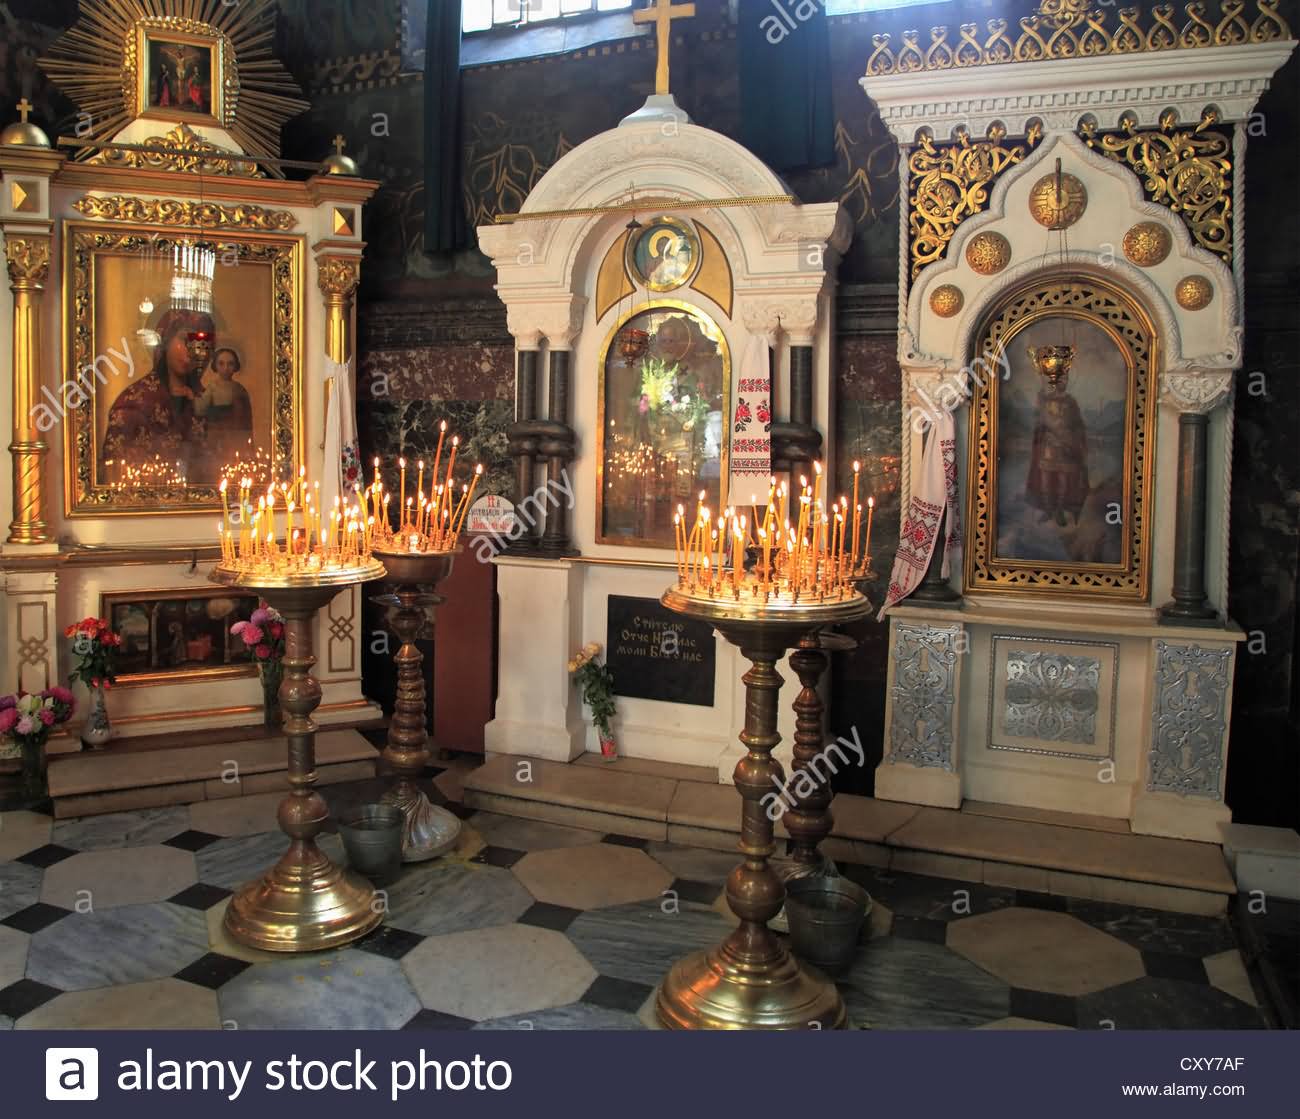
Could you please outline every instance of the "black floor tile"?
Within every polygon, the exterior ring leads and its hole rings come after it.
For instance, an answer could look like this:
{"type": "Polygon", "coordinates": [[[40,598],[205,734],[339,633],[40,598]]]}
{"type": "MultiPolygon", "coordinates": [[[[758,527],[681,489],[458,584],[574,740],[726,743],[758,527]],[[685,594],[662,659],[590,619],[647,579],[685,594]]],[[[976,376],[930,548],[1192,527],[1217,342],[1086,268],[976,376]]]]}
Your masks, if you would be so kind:
{"type": "Polygon", "coordinates": [[[1077,1010],[1075,998],[1071,996],[1012,987],[1010,991],[1009,1016],[1066,1026],[1073,1028],[1077,1026],[1077,1010]]]}
{"type": "Polygon", "coordinates": [[[173,903],[193,909],[205,911],[231,895],[232,890],[203,883],[197,883],[178,893],[168,900],[173,903]]]}
{"type": "Polygon", "coordinates": [[[1015,890],[1015,905],[1021,907],[1060,912],[1065,912],[1068,908],[1068,899],[1063,896],[1024,890],[1015,890]]]}
{"type": "Polygon", "coordinates": [[[24,978],[0,990],[0,1015],[8,1016],[16,1022],[19,1018],[43,1005],[63,992],[58,989],[33,980],[24,978]]]}
{"type": "Polygon", "coordinates": [[[917,940],[942,945],[946,942],[947,923],[941,920],[896,914],[892,920],[891,935],[905,939],[917,940]]]}
{"type": "Polygon", "coordinates": [[[1200,1030],[1263,1029],[1266,1023],[1260,1011],[1209,985],[1146,977],[1077,998],[1078,1024],[1079,1029],[1115,1029],[1200,1030]]]}
{"type": "Polygon", "coordinates": [[[38,902],[17,912],[0,922],[0,924],[31,934],[38,932],[69,915],[71,911],[60,907],[38,902]]]}
{"type": "Polygon", "coordinates": [[[518,919],[518,923],[560,932],[565,932],[575,919],[581,915],[582,910],[541,902],[536,902],[518,919]]]}
{"type": "Polygon", "coordinates": [[[44,869],[54,865],[63,860],[79,853],[77,850],[51,843],[31,851],[15,860],[30,866],[44,869]]]}
{"type": "Polygon", "coordinates": [[[670,890],[682,900],[693,902],[705,905],[712,905],[723,892],[723,887],[719,885],[678,878],[672,883],[670,890]]]}
{"type": "Polygon", "coordinates": [[[414,933],[388,926],[380,926],[375,931],[349,946],[390,960],[399,960],[425,939],[414,933]]]}
{"type": "Polygon", "coordinates": [[[1172,979],[1208,985],[1209,980],[1203,963],[1199,958],[1149,950],[1144,950],[1141,954],[1148,976],[1158,979],[1172,979]]]}
{"type": "Polygon", "coordinates": [[[639,1010],[653,990],[651,986],[637,982],[602,975],[597,977],[582,997],[582,1002],[612,1010],[622,1011],[634,1014],[639,1010]]]}
{"type": "Polygon", "coordinates": [[[163,845],[191,852],[197,852],[222,837],[197,830],[189,829],[165,841],[163,845]]]}
{"type": "Polygon", "coordinates": [[[517,863],[525,856],[526,852],[504,847],[488,845],[470,860],[470,862],[508,869],[517,863]]]}
{"type": "Polygon", "coordinates": [[[649,840],[643,838],[612,834],[602,836],[601,842],[613,845],[644,849],[648,844],[649,840]]]}
{"type": "Polygon", "coordinates": [[[427,1009],[422,1009],[403,1026],[402,1030],[469,1030],[475,1024],[472,1020],[445,1013],[427,1009]]]}
{"type": "Polygon", "coordinates": [[[175,978],[195,984],[212,990],[216,990],[251,966],[248,962],[234,959],[217,953],[209,952],[176,974],[175,978]]]}

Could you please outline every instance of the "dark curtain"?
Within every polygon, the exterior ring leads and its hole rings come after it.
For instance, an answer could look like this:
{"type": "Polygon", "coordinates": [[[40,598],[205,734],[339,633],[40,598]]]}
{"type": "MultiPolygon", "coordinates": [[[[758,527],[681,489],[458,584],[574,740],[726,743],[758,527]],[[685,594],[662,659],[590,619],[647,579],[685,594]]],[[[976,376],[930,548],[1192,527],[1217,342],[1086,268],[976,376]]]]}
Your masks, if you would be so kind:
{"type": "Polygon", "coordinates": [[[461,0],[428,0],[424,83],[425,103],[425,252],[445,252],[468,247],[470,240],[460,191],[460,72],[461,0]]]}
{"type": "Polygon", "coordinates": [[[768,0],[739,0],[738,49],[743,143],[776,171],[789,172],[830,165],[835,161],[829,34],[825,10],[821,3],[775,4],[768,0]]]}

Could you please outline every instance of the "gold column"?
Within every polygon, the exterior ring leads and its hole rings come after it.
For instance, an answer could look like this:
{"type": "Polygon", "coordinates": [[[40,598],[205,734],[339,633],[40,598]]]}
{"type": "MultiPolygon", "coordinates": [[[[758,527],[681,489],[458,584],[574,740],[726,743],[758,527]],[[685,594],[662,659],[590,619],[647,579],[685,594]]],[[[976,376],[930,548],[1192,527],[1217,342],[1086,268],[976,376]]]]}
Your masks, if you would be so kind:
{"type": "Polygon", "coordinates": [[[48,447],[35,425],[33,414],[39,388],[40,364],[41,304],[50,258],[50,239],[49,235],[24,233],[6,235],[5,253],[13,300],[13,438],[9,447],[13,464],[13,516],[7,542],[18,544],[41,544],[49,540],[44,514],[43,463],[48,447]]]}
{"type": "Polygon", "coordinates": [[[360,256],[321,255],[318,259],[318,287],[325,298],[326,312],[326,353],[337,364],[346,364],[353,354],[352,317],[355,293],[359,284],[360,256]]]}

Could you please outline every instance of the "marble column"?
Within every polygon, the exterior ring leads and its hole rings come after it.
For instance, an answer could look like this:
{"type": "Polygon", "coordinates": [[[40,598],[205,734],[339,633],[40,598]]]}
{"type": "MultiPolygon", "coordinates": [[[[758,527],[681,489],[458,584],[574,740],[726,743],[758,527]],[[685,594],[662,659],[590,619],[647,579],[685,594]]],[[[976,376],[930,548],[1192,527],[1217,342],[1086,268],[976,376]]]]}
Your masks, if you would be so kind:
{"type": "Polygon", "coordinates": [[[573,554],[569,533],[569,488],[564,477],[575,455],[576,435],[569,423],[571,354],[569,350],[551,349],[549,356],[550,364],[547,431],[539,441],[538,450],[546,459],[547,483],[550,499],[545,504],[545,525],[539,547],[540,554],[553,558],[573,554]]]}
{"type": "Polygon", "coordinates": [[[13,544],[44,544],[50,539],[44,513],[44,460],[49,448],[36,425],[34,407],[37,401],[41,368],[41,305],[50,262],[50,236],[9,233],[5,240],[5,255],[13,298],[12,329],[12,440],[9,446],[13,472],[13,513],[6,542],[13,544]]]}
{"type": "MultiPolygon", "coordinates": [[[[532,497],[539,443],[535,422],[537,417],[540,356],[536,336],[529,340],[517,339],[516,362],[516,398],[515,421],[507,430],[509,452],[515,460],[515,482],[513,499],[517,512],[532,497]]],[[[517,531],[507,550],[515,554],[532,554],[536,549],[538,540],[537,525],[526,517],[519,517],[517,531]]]]}

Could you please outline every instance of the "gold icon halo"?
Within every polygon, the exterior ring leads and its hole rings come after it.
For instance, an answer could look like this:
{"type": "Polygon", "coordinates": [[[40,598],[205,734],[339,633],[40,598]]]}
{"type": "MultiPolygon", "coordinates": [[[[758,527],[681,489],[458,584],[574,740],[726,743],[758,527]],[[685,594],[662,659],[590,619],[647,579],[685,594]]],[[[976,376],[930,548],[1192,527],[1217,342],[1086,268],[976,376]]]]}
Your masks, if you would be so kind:
{"type": "Polygon", "coordinates": [[[1037,222],[1050,230],[1062,230],[1076,223],[1086,210],[1088,200],[1086,186],[1077,176],[1058,170],[1040,177],[1031,188],[1028,200],[1029,211],[1037,222]]]}
{"type": "Polygon", "coordinates": [[[1165,226],[1155,221],[1146,221],[1135,224],[1125,233],[1122,244],[1123,251],[1127,259],[1137,266],[1148,268],[1159,264],[1167,258],[1172,248],[1172,238],[1165,226]]]}
{"type": "Polygon", "coordinates": [[[940,318],[949,318],[957,314],[964,304],[964,297],[962,291],[956,286],[952,284],[943,284],[936,288],[930,295],[929,304],[931,311],[940,318]]]}
{"type": "Polygon", "coordinates": [[[968,265],[979,275],[993,275],[1006,267],[1011,258],[1011,246],[1006,237],[999,233],[991,231],[986,231],[975,235],[966,246],[965,255],[968,265]]]}
{"type": "Polygon", "coordinates": [[[1214,289],[1210,280],[1203,275],[1193,274],[1181,279],[1175,289],[1175,299],[1182,308],[1193,311],[1204,309],[1213,299],[1214,289]]]}

